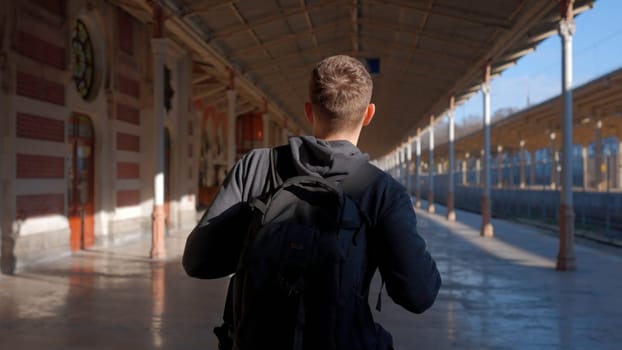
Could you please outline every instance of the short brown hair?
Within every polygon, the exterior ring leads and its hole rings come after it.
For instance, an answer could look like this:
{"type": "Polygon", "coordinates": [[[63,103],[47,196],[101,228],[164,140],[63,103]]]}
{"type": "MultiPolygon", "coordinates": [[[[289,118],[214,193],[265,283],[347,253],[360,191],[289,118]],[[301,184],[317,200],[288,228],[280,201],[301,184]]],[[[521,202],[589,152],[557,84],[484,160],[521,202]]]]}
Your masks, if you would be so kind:
{"type": "Polygon", "coordinates": [[[373,84],[370,74],[361,62],[352,57],[344,55],[336,55],[324,59],[317,64],[312,72],[309,85],[309,95],[310,101],[315,108],[319,108],[319,113],[328,118],[332,126],[338,128],[346,126],[351,126],[359,122],[371,100],[373,84]]]}

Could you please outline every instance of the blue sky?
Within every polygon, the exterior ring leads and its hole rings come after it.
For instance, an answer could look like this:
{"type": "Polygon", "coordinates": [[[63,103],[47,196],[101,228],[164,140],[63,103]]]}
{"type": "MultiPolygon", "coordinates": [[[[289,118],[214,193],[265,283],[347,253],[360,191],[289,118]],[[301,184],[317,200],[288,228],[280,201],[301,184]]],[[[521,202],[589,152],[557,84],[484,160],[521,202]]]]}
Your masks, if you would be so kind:
{"type": "MultiPolygon", "coordinates": [[[[573,86],[578,86],[615,69],[622,67],[622,0],[597,0],[592,9],[585,12],[576,17],[576,31],[573,37],[573,86]]],[[[498,108],[511,107],[522,109],[527,106],[527,99],[532,105],[560,94],[561,90],[561,40],[559,36],[555,35],[542,42],[535,51],[520,59],[517,64],[503,72],[501,76],[493,80],[491,84],[491,110],[493,114],[498,108]]],[[[483,112],[481,92],[472,96],[470,100],[457,108],[456,113],[457,122],[465,116],[472,115],[482,116],[483,112]]]]}

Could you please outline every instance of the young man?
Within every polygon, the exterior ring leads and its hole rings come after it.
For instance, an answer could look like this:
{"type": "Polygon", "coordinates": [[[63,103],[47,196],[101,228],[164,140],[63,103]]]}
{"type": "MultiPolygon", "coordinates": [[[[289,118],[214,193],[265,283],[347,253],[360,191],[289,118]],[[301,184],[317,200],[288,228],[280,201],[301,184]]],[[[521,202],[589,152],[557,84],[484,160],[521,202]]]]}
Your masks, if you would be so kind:
{"type": "MultiPolygon", "coordinates": [[[[422,237],[417,233],[415,212],[405,188],[388,175],[368,163],[368,155],[362,153],[356,146],[362,128],[370,124],[375,112],[375,105],[370,103],[372,94],[372,79],[363,65],[352,57],[340,55],[326,58],[317,64],[310,75],[309,100],[304,107],[306,117],[312,126],[313,136],[289,138],[289,146],[282,147],[277,162],[281,169],[278,178],[284,179],[290,176],[307,175],[320,177],[338,183],[364,167],[370,168],[367,183],[352,197],[369,220],[365,256],[360,264],[361,276],[360,307],[346,316],[349,324],[335,324],[337,340],[324,344],[318,343],[323,334],[317,332],[313,338],[306,337],[303,349],[393,349],[391,336],[373,321],[368,299],[370,281],[378,268],[389,295],[397,304],[414,313],[421,313],[433,304],[441,284],[440,275],[422,237]]],[[[258,149],[247,154],[234,166],[209,209],[188,238],[182,264],[190,277],[215,278],[227,276],[235,272],[249,219],[248,202],[274,188],[274,176],[271,172],[271,149],[258,149]]],[[[263,348],[251,339],[238,339],[233,326],[234,349],[263,348]]],[[[273,350],[287,347],[271,346],[273,350]]]]}

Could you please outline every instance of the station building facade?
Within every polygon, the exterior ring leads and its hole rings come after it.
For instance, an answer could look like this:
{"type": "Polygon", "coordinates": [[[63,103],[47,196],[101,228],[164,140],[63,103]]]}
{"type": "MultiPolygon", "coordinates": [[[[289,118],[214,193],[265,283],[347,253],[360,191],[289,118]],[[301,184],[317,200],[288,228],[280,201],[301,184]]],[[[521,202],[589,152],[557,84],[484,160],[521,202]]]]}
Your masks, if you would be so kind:
{"type": "Polygon", "coordinates": [[[282,143],[292,132],[282,122],[271,120],[258,108],[251,107],[237,115],[235,141],[228,140],[230,121],[225,88],[219,93],[197,98],[193,86],[196,81],[196,63],[191,52],[180,42],[168,39],[165,55],[163,96],[154,96],[154,71],[153,24],[137,19],[109,1],[63,0],[26,0],[22,1],[2,1],[0,14],[2,41],[0,61],[0,199],[0,257],[2,272],[11,273],[24,266],[98,244],[116,244],[151,232],[156,164],[154,101],[162,101],[165,111],[162,133],[164,138],[165,198],[166,226],[169,230],[189,228],[196,223],[198,209],[206,208],[230,166],[225,157],[231,144],[237,145],[237,155],[253,147],[282,143]]]}

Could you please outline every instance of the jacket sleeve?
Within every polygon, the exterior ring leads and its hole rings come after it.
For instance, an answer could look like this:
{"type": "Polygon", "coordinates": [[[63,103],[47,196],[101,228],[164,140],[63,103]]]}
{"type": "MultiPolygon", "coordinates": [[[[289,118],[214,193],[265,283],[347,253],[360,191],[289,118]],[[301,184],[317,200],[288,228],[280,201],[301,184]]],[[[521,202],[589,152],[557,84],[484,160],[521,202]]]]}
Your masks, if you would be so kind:
{"type": "Polygon", "coordinates": [[[244,173],[243,159],[232,168],[209,208],[187,238],[182,260],[182,264],[186,272],[190,277],[203,278],[219,278],[232,274],[235,270],[245,231],[245,224],[250,216],[250,210],[242,198],[244,178],[244,173]]]}
{"type": "Polygon", "coordinates": [[[393,199],[385,201],[387,205],[382,212],[377,222],[377,233],[378,265],[389,295],[395,302],[411,312],[420,313],[431,307],[435,300],[441,285],[441,278],[435,262],[428,251],[424,240],[418,233],[416,227],[416,216],[410,199],[404,190],[400,190],[393,188],[384,193],[393,199]]]}

